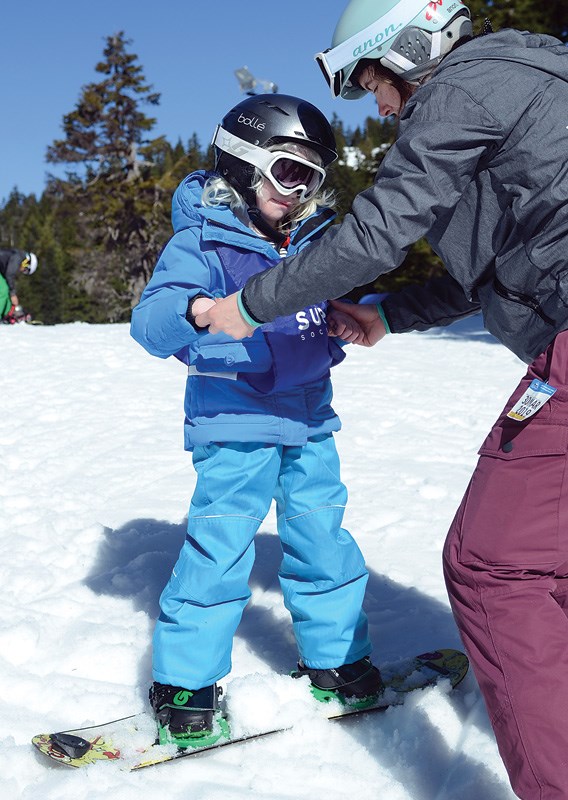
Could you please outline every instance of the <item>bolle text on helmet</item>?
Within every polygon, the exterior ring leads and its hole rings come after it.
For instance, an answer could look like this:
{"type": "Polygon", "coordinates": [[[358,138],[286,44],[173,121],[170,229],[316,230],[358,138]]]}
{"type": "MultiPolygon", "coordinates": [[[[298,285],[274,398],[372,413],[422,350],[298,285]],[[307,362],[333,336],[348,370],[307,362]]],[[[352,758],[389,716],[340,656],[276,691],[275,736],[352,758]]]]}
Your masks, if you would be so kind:
{"type": "Polygon", "coordinates": [[[382,44],[382,42],[393,37],[396,32],[403,26],[402,22],[396,25],[392,24],[385,28],[384,31],[380,31],[372,38],[370,38],[355,47],[353,51],[353,59],[361,59],[366,53],[371,51],[382,44]]]}
{"type": "Polygon", "coordinates": [[[238,118],[237,122],[241,124],[247,125],[258,131],[263,131],[267,125],[265,123],[260,121],[258,117],[246,117],[242,112],[238,118]]]}

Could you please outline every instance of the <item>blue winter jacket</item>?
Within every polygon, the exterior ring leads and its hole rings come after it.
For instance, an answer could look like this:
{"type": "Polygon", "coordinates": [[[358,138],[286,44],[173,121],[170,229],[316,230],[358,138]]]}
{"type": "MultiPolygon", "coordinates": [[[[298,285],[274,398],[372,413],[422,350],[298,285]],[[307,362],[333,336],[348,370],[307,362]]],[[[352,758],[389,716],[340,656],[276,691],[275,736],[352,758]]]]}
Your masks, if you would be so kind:
{"type": "MultiPolygon", "coordinates": [[[[150,354],[163,358],[173,355],[189,366],[185,400],[185,447],[189,450],[212,442],[243,441],[303,445],[310,436],[340,430],[340,421],[331,406],[332,392],[329,369],[344,358],[343,350],[334,338],[328,337],[326,321],[327,301],[322,301],[294,315],[282,317],[257,329],[251,338],[239,342],[222,333],[213,335],[192,325],[186,317],[189,301],[197,295],[223,297],[241,288],[249,277],[279,262],[280,257],[273,245],[259,237],[237,219],[227,206],[208,208],[201,205],[202,188],[210,174],[198,170],[186,177],[175,192],[172,205],[173,236],[164,249],[138,305],[132,312],[131,334],[150,354]]],[[[291,236],[288,252],[292,255],[320,235],[335,215],[322,210],[301,223],[291,236]]]]}

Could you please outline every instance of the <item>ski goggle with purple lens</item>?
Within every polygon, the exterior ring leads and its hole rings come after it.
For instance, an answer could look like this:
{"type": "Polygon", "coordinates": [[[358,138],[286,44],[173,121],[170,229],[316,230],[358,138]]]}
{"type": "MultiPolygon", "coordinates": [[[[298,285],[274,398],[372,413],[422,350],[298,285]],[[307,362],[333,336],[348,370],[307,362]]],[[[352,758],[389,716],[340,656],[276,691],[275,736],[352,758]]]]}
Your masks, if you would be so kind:
{"type": "Polygon", "coordinates": [[[285,196],[300,192],[299,198],[300,202],[305,202],[313,197],[323,185],[327,173],[324,168],[294,153],[283,151],[269,151],[246,141],[218,126],[213,139],[213,144],[223,151],[258,168],[261,173],[268,179],[279,193],[285,196]]]}

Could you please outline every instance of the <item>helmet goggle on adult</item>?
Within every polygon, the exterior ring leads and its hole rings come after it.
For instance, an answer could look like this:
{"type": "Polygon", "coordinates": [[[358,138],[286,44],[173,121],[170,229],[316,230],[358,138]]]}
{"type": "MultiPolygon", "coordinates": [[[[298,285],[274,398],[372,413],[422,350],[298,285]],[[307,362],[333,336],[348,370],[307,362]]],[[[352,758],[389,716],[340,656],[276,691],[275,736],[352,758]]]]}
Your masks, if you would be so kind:
{"type": "Polygon", "coordinates": [[[25,256],[20,265],[20,271],[22,274],[29,275],[33,274],[36,270],[37,266],[37,257],[33,252],[28,252],[25,256]]]}
{"type": "Polygon", "coordinates": [[[324,168],[294,153],[285,151],[269,151],[250,143],[227,131],[219,125],[216,130],[213,143],[216,147],[225,152],[256,167],[272,184],[280,194],[287,196],[300,191],[299,200],[305,202],[314,196],[323,184],[327,173],[324,168]]]}
{"type": "Polygon", "coordinates": [[[335,138],[332,128],[323,113],[311,103],[293,96],[281,94],[262,94],[249,96],[231,109],[223,118],[216,130],[212,141],[215,151],[215,170],[229,182],[244,198],[249,207],[256,206],[256,193],[251,189],[257,169],[284,195],[300,192],[301,203],[312,197],[322,185],[326,169],[337,157],[335,138]],[[318,164],[311,160],[305,149],[319,155],[318,164]]]}
{"type": "Polygon", "coordinates": [[[473,34],[469,9],[459,0],[434,0],[430,3],[423,0],[350,0],[336,27],[330,49],[316,54],[315,58],[334,97],[340,96],[346,99],[358,99],[367,92],[349,79],[361,59],[377,59],[381,65],[410,82],[417,81],[433,69],[461,37],[473,34]]]}

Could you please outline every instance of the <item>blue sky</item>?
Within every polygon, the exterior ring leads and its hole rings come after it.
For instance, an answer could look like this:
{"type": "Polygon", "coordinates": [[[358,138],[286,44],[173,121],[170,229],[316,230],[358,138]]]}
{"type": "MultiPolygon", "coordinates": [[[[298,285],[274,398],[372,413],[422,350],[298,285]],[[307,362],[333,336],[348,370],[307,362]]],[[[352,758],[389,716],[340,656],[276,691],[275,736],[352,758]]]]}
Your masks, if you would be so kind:
{"type": "Polygon", "coordinates": [[[159,107],[145,106],[145,112],[158,118],[152,136],[165,135],[170,142],[186,141],[196,132],[202,147],[207,145],[216,124],[231,106],[244,98],[233,70],[246,64],[256,77],[276,82],[281,92],[304,97],[319,107],[329,118],[335,112],[347,127],[355,127],[377,112],[371,96],[358,101],[333,100],[313,58],[314,53],[328,47],[337,21],[348,0],[293,0],[239,3],[229,0],[165,0],[161,3],[147,0],[29,0],[25,3],[8,2],[2,9],[3,33],[0,48],[0,154],[0,203],[4,202],[14,187],[25,194],[42,194],[46,173],[59,169],[45,162],[46,148],[61,135],[63,116],[74,109],[84,85],[102,78],[94,69],[103,52],[105,37],[122,29],[131,40],[130,51],[136,53],[147,80],[162,97],[159,107]]]}

